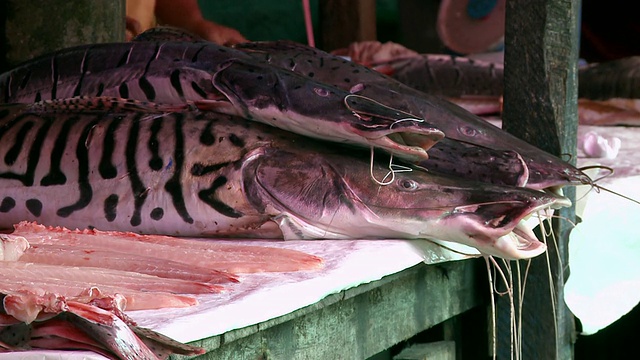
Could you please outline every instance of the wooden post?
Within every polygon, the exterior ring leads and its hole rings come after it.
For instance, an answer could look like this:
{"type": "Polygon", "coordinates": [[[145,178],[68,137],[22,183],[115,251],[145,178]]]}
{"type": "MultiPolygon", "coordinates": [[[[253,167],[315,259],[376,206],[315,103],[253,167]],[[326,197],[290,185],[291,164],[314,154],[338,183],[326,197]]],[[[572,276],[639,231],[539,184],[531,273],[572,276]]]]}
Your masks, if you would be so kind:
{"type": "MultiPolygon", "coordinates": [[[[545,0],[541,1],[507,0],[505,37],[504,106],[503,128],[509,132],[555,155],[569,155],[575,165],[577,129],[577,77],[579,0],[545,0]]],[[[563,286],[568,273],[568,236],[571,229],[571,221],[575,221],[575,207],[559,211],[560,220],[555,218],[552,225],[558,240],[556,249],[552,239],[548,243],[548,255],[551,271],[551,284],[548,275],[547,260],[544,255],[533,259],[524,296],[522,316],[522,351],[525,359],[569,359],[573,357],[573,342],[574,320],[563,300],[563,286]],[[552,309],[552,301],[556,302],[555,315],[552,309]]],[[[498,358],[509,359],[509,308],[503,296],[498,303],[498,358]]],[[[564,188],[565,194],[575,201],[575,188],[564,188]]]]}
{"type": "Polygon", "coordinates": [[[321,45],[322,49],[329,51],[346,47],[351,43],[357,41],[372,40],[376,40],[376,0],[324,0],[319,2],[320,13],[321,45]]]}
{"type": "Polygon", "coordinates": [[[120,41],[124,41],[125,29],[125,0],[52,0],[44,2],[38,2],[18,0],[7,0],[2,2],[2,20],[5,38],[3,53],[5,66],[10,68],[22,62],[37,56],[64,48],[83,44],[120,41]]]}

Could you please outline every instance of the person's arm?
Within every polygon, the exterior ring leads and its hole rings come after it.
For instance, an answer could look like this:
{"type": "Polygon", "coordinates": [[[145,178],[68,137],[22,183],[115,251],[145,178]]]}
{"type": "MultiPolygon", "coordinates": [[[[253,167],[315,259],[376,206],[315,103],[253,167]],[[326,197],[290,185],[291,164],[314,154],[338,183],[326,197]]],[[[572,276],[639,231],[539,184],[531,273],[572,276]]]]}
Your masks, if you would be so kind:
{"type": "Polygon", "coordinates": [[[181,28],[191,32],[207,40],[223,45],[230,45],[247,41],[247,39],[235,29],[228,27],[206,20],[203,16],[198,4],[197,0],[156,0],[155,15],[160,23],[181,28]]]}

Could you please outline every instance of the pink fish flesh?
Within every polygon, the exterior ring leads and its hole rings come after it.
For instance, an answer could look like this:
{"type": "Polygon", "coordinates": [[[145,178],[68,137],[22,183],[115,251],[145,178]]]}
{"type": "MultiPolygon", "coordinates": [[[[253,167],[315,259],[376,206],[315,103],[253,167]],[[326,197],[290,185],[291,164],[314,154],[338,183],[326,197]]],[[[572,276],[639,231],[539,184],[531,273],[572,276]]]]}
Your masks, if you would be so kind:
{"type": "Polygon", "coordinates": [[[111,286],[103,286],[99,288],[91,287],[84,283],[62,280],[54,281],[50,280],[44,281],[40,280],[10,279],[4,279],[0,285],[0,292],[4,293],[25,290],[33,291],[37,289],[58,294],[65,297],[74,298],[85,292],[98,290],[102,293],[109,294],[121,294],[126,300],[126,310],[142,310],[166,308],[179,308],[193,306],[197,304],[197,299],[193,296],[163,292],[146,292],[127,289],[111,286]]]}
{"type": "Polygon", "coordinates": [[[171,354],[196,355],[204,353],[204,349],[180,343],[148,329],[140,328],[121,312],[118,299],[112,298],[92,298],[89,303],[66,299],[62,295],[43,292],[22,291],[0,294],[3,304],[0,308],[0,313],[5,312],[21,319],[30,319],[39,318],[38,314],[48,312],[55,316],[43,321],[17,323],[6,326],[0,326],[0,352],[26,350],[33,348],[62,349],[84,349],[94,351],[112,359],[165,359],[171,354]],[[100,306],[107,304],[106,309],[100,306]]]}
{"type": "Polygon", "coordinates": [[[139,273],[92,267],[72,267],[20,262],[13,262],[1,261],[0,270],[5,279],[40,281],[66,281],[78,283],[84,283],[86,287],[94,286],[99,287],[108,286],[141,291],[155,291],[188,294],[199,294],[221,292],[224,288],[218,285],[174,279],[168,279],[139,273]]]}
{"type": "Polygon", "coordinates": [[[164,236],[145,235],[123,232],[106,232],[94,230],[76,231],[58,227],[47,227],[25,222],[16,225],[13,235],[22,236],[28,239],[29,243],[33,245],[51,245],[77,247],[82,246],[90,246],[95,249],[124,253],[134,253],[138,255],[179,262],[185,264],[235,273],[246,273],[280,271],[291,271],[316,269],[322,266],[322,259],[318,257],[294,250],[273,248],[261,246],[252,246],[229,243],[221,244],[208,241],[185,240],[164,236]]]}
{"type": "Polygon", "coordinates": [[[33,245],[20,258],[20,262],[29,262],[52,265],[105,268],[123,271],[134,272],[165,278],[172,278],[200,282],[220,284],[239,281],[235,275],[229,273],[168,260],[134,254],[129,254],[105,250],[100,250],[89,247],[75,247],[52,245],[33,245]]]}

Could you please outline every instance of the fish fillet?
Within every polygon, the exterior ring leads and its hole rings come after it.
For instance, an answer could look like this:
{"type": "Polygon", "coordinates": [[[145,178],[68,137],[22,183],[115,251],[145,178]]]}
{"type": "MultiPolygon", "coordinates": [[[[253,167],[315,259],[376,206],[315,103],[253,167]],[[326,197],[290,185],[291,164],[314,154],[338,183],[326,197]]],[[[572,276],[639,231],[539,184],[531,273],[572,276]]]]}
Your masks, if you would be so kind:
{"type": "Polygon", "coordinates": [[[312,270],[322,266],[322,259],[316,256],[293,250],[259,246],[241,245],[230,242],[223,243],[207,241],[179,239],[166,236],[142,235],[123,232],[106,232],[94,230],[75,231],[59,227],[48,227],[26,222],[22,222],[15,227],[13,235],[26,237],[31,245],[53,245],[75,247],[90,246],[94,249],[125,253],[134,253],[138,255],[179,262],[186,264],[234,273],[279,272],[284,271],[312,270]]]}
{"type": "Polygon", "coordinates": [[[53,265],[107,268],[117,270],[140,273],[165,278],[172,278],[200,282],[220,284],[239,281],[235,275],[229,273],[178,262],[146,256],[141,256],[134,253],[123,253],[86,247],[74,247],[54,245],[33,245],[20,257],[19,261],[53,265]]]}

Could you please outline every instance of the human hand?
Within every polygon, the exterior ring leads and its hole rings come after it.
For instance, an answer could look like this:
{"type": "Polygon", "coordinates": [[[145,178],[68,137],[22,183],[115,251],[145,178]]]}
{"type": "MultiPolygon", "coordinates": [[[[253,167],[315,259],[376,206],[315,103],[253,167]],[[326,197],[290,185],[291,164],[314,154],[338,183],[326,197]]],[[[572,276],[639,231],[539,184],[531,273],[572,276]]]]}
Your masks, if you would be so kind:
{"type": "Polygon", "coordinates": [[[197,35],[204,39],[221,45],[228,46],[248,41],[240,32],[235,29],[206,20],[203,20],[195,25],[192,31],[197,35]]]}
{"type": "Polygon", "coordinates": [[[141,33],[141,26],[139,22],[134,18],[129,16],[126,16],[126,31],[125,35],[126,41],[130,41],[135,37],[141,33]]]}

